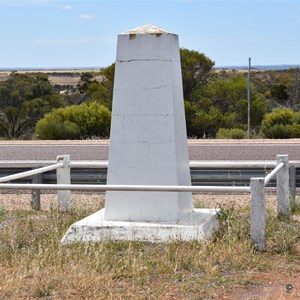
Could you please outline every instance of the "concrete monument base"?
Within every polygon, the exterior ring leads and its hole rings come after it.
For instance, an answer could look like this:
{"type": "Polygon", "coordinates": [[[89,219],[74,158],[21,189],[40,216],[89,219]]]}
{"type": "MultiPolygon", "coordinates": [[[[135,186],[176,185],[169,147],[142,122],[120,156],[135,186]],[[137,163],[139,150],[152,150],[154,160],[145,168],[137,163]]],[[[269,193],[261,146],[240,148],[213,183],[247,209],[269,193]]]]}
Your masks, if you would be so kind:
{"type": "Polygon", "coordinates": [[[191,224],[177,224],[165,223],[143,222],[115,221],[105,221],[104,216],[105,208],[73,224],[68,230],[62,239],[61,243],[86,242],[96,242],[109,240],[118,241],[134,241],[163,242],[168,242],[177,240],[186,241],[193,241],[191,240],[204,241],[212,236],[212,234],[219,228],[217,217],[220,210],[216,209],[194,209],[191,218],[191,224]]]}
{"type": "MultiPolygon", "coordinates": [[[[152,25],[145,25],[118,35],[117,54],[116,58],[108,166],[107,185],[140,186],[191,186],[182,83],[180,55],[178,36],[152,25]]],[[[105,208],[82,220],[72,225],[63,238],[63,243],[111,240],[134,240],[156,242],[203,240],[210,238],[218,226],[217,218],[218,210],[202,209],[193,209],[192,192],[153,192],[146,191],[107,191],[105,198],[105,208]]]]}

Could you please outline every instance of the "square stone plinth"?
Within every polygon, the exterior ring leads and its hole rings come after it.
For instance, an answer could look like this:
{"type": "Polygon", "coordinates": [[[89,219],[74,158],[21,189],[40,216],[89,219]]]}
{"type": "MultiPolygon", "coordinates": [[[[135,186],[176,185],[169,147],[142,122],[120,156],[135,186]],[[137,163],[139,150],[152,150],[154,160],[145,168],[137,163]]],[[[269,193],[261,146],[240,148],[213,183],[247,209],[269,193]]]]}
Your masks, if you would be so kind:
{"type": "Polygon", "coordinates": [[[109,240],[118,241],[132,241],[165,242],[169,242],[177,240],[186,241],[190,241],[194,240],[203,241],[209,239],[219,226],[217,218],[220,210],[216,209],[194,209],[191,224],[177,224],[163,223],[116,221],[108,221],[104,220],[104,214],[105,208],[77,222],[72,225],[62,239],[61,243],[86,242],[96,242],[109,240]]]}

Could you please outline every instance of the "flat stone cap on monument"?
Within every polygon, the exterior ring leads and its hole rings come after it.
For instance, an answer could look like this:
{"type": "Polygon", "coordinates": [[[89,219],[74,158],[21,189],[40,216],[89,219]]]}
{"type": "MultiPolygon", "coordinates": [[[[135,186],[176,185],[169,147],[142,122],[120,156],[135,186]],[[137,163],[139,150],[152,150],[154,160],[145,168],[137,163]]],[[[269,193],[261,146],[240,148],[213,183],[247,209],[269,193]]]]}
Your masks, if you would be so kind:
{"type": "Polygon", "coordinates": [[[121,62],[126,61],[136,60],[143,59],[150,61],[152,59],[159,59],[168,61],[173,60],[175,61],[179,59],[178,53],[179,49],[178,38],[177,34],[171,33],[165,30],[151,24],[147,24],[127,31],[122,33],[118,35],[118,53],[117,60],[121,62]]]}
{"type": "Polygon", "coordinates": [[[125,34],[167,34],[169,33],[165,30],[151,24],[147,24],[127,31],[125,34]]]}
{"type": "Polygon", "coordinates": [[[171,34],[172,35],[176,35],[176,34],[169,32],[161,28],[151,24],[148,24],[129,30],[120,34],[124,35],[122,34],[127,35],[152,35],[161,36],[162,34],[167,35],[171,34]]]}

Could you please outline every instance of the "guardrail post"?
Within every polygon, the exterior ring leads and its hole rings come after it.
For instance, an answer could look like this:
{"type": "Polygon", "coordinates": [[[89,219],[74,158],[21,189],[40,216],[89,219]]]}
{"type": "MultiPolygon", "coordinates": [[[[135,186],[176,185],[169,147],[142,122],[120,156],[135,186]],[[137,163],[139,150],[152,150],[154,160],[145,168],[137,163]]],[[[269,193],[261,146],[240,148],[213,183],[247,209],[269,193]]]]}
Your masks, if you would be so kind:
{"type": "Polygon", "coordinates": [[[295,165],[290,165],[289,170],[290,192],[290,205],[292,209],[295,205],[296,197],[296,169],[295,165]]]}
{"type": "Polygon", "coordinates": [[[288,155],[278,155],[276,156],[277,160],[277,164],[284,162],[284,166],[277,174],[277,214],[280,218],[280,216],[289,218],[290,205],[289,192],[289,166],[288,155]]]}
{"type": "MultiPolygon", "coordinates": [[[[40,202],[40,198],[41,192],[40,190],[32,190],[32,196],[31,203],[32,209],[39,211],[41,206],[40,202]]],[[[43,182],[43,174],[41,173],[32,176],[32,184],[38,184],[43,182]]]]}
{"type": "MultiPolygon", "coordinates": [[[[71,184],[71,174],[70,170],[71,170],[69,165],[70,163],[70,156],[68,155],[60,155],[62,156],[57,156],[57,162],[61,162],[65,163],[63,167],[57,169],[57,184],[71,184]]],[[[57,191],[58,197],[58,207],[60,211],[68,211],[71,203],[71,191],[69,190],[59,190],[57,191]]]]}
{"type": "Polygon", "coordinates": [[[265,191],[264,178],[251,178],[250,182],[251,194],[251,209],[250,224],[251,230],[250,234],[251,240],[254,245],[255,249],[260,251],[264,251],[266,246],[266,214],[265,195],[265,191]]]}

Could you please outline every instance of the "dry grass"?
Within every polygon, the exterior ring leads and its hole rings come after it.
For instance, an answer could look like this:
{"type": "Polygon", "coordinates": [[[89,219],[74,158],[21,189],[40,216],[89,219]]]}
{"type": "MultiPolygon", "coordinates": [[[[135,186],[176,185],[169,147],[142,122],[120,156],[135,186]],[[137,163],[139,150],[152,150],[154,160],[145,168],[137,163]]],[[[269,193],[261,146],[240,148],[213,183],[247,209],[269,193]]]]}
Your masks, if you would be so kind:
{"type": "MultiPolygon", "coordinates": [[[[179,242],[155,244],[139,242],[108,242],[66,245],[61,245],[59,241],[71,223],[98,209],[103,205],[102,200],[87,206],[75,206],[70,214],[59,213],[53,206],[47,211],[35,212],[31,210],[14,210],[0,209],[0,299],[146,299],[223,299],[237,289],[264,285],[261,280],[255,279],[258,274],[282,274],[299,276],[297,246],[300,236],[300,222],[277,220],[272,212],[268,213],[267,251],[263,253],[255,252],[249,240],[249,210],[246,204],[237,206],[223,204],[224,212],[220,220],[222,227],[221,231],[215,235],[213,239],[205,244],[197,242],[179,242]]],[[[211,207],[216,200],[213,196],[211,204],[196,201],[197,207],[206,204],[211,207]]]]}

